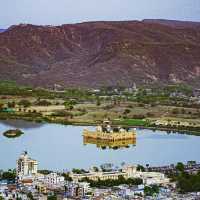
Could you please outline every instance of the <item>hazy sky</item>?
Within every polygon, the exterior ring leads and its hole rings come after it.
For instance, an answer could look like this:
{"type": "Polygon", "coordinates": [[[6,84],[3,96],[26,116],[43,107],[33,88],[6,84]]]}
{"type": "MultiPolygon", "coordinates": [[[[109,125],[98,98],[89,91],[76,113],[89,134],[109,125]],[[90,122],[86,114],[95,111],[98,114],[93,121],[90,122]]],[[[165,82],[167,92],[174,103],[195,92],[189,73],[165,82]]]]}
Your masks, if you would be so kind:
{"type": "Polygon", "coordinates": [[[85,21],[114,20],[129,20],[153,18],[172,19],[181,20],[200,21],[200,0],[0,0],[0,28],[4,28],[14,24],[24,23],[41,24],[51,24],[56,25],[69,23],[73,23],[85,21]]]}

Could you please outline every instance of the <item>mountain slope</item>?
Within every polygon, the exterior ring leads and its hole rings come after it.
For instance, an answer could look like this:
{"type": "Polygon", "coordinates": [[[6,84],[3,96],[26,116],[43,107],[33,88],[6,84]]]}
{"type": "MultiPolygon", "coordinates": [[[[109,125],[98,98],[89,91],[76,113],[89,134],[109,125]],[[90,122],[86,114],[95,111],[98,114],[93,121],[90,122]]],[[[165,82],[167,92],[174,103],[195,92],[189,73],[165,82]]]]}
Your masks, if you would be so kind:
{"type": "Polygon", "coordinates": [[[0,33],[5,31],[5,29],[0,29],[0,33]]]}
{"type": "Polygon", "coordinates": [[[10,27],[7,31],[0,34],[0,79],[5,80],[15,80],[19,83],[28,84],[35,86],[51,87],[55,84],[66,86],[79,86],[94,87],[122,85],[131,86],[134,82],[138,84],[147,84],[156,83],[160,84],[167,83],[178,83],[183,82],[198,85],[200,78],[200,26],[196,25],[178,26],[173,22],[162,24],[160,22],[144,21],[141,22],[137,21],[115,22],[90,22],[71,25],[53,26],[37,26],[24,24],[10,27]]]}
{"type": "Polygon", "coordinates": [[[163,25],[170,26],[174,28],[196,28],[194,27],[198,28],[200,27],[200,23],[199,22],[185,21],[170,20],[160,19],[146,19],[144,20],[143,21],[143,22],[148,23],[154,23],[163,25]]]}

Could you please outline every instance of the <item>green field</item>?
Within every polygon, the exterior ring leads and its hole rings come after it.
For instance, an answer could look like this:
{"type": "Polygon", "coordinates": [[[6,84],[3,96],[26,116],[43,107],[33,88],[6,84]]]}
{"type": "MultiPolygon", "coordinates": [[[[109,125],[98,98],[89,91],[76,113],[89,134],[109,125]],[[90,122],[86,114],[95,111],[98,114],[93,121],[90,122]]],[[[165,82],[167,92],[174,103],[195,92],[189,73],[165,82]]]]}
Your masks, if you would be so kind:
{"type": "Polygon", "coordinates": [[[112,123],[117,124],[128,126],[147,126],[148,124],[149,123],[145,120],[141,119],[122,119],[124,120],[115,121],[112,123]]]}

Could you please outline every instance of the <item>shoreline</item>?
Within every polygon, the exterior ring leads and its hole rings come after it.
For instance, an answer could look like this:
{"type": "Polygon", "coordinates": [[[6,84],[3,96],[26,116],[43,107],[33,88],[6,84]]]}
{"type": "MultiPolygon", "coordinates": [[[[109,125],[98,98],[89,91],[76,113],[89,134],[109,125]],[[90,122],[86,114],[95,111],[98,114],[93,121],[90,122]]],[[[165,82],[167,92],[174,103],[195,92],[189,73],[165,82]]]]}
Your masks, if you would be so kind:
{"type": "MultiPolygon", "coordinates": [[[[0,116],[0,120],[4,121],[13,120],[20,120],[32,122],[39,123],[47,123],[64,125],[81,126],[96,126],[99,124],[96,122],[81,122],[71,121],[57,120],[53,120],[48,118],[42,117],[37,118],[37,117],[33,119],[34,118],[22,117],[23,116],[17,117],[18,116],[8,117],[9,116],[4,117],[0,116]]],[[[121,126],[125,127],[132,128],[146,129],[154,131],[164,131],[169,132],[170,135],[171,131],[173,133],[184,134],[189,135],[200,136],[200,131],[189,130],[185,129],[181,129],[164,127],[145,126],[133,125],[128,125],[117,123],[118,124],[113,124],[113,126],[121,126]]]]}

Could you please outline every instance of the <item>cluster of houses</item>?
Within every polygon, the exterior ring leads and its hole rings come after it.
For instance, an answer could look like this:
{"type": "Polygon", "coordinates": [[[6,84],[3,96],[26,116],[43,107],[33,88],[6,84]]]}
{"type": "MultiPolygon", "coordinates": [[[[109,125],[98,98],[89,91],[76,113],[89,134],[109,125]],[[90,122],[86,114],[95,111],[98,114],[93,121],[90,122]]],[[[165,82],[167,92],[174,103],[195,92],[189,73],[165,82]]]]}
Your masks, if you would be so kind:
{"type": "MultiPolygon", "coordinates": [[[[44,200],[48,199],[48,196],[56,195],[58,199],[92,199],[96,200],[105,199],[144,199],[144,191],[146,186],[156,185],[160,187],[160,192],[158,195],[165,197],[172,195],[177,196],[176,189],[176,185],[169,180],[162,172],[157,169],[155,171],[147,172],[149,171],[141,172],[143,171],[138,171],[136,166],[132,165],[123,166],[123,168],[118,170],[114,169],[107,171],[97,170],[93,166],[87,173],[86,171],[78,174],[74,172],[70,172],[66,175],[72,180],[66,180],[63,174],[53,172],[51,173],[43,174],[39,173],[38,168],[38,162],[28,156],[27,152],[24,152],[17,161],[16,172],[17,177],[15,181],[9,184],[7,180],[0,181],[0,197],[6,200],[13,199],[20,199],[24,200],[29,199],[30,193],[34,199],[44,200]],[[142,179],[143,184],[137,185],[120,185],[113,187],[91,187],[89,182],[82,182],[83,178],[85,181],[86,179],[94,181],[103,180],[116,180],[122,176],[126,179],[129,178],[138,178],[142,179]]],[[[151,197],[145,197],[145,199],[151,199],[151,197]]],[[[194,194],[197,196],[199,194],[194,194]]]]}
{"type": "Polygon", "coordinates": [[[161,119],[157,119],[159,120],[152,121],[152,125],[153,124],[157,126],[175,126],[179,127],[177,126],[190,127],[194,127],[199,128],[200,126],[200,124],[197,122],[190,122],[181,120],[177,120],[173,119],[175,120],[161,119]]]}
{"type": "Polygon", "coordinates": [[[74,181],[78,182],[86,178],[90,180],[96,181],[101,180],[106,180],[108,179],[117,180],[119,176],[123,176],[125,179],[132,178],[138,178],[142,179],[144,184],[147,185],[153,185],[155,184],[160,185],[158,184],[166,185],[170,183],[169,178],[165,177],[166,176],[162,173],[158,172],[145,172],[139,171],[137,170],[137,166],[135,166],[129,165],[131,166],[126,166],[122,169],[118,170],[106,171],[96,171],[91,169],[89,172],[85,173],[78,174],[72,173],[70,175],[74,181]]]}

